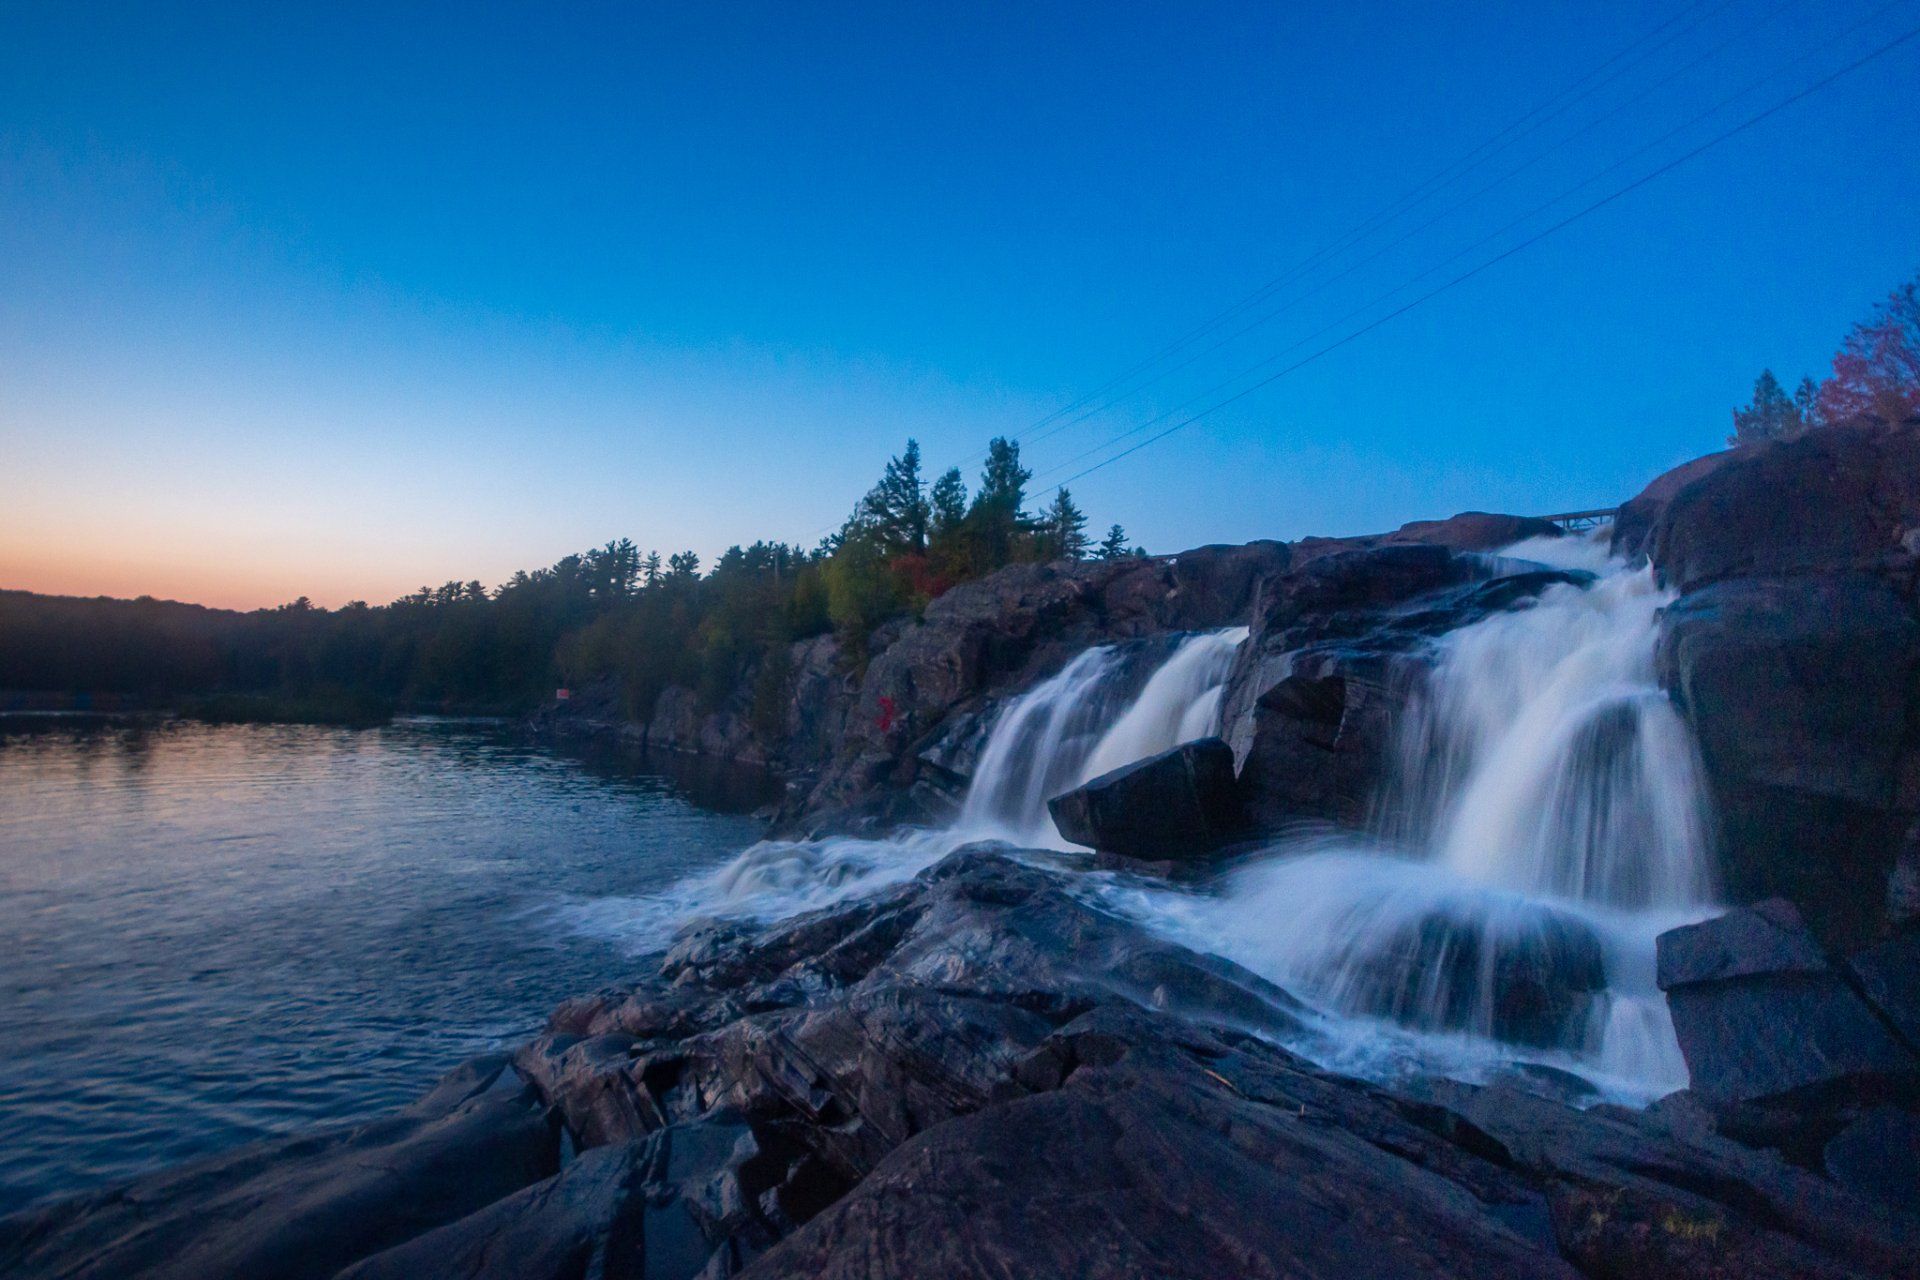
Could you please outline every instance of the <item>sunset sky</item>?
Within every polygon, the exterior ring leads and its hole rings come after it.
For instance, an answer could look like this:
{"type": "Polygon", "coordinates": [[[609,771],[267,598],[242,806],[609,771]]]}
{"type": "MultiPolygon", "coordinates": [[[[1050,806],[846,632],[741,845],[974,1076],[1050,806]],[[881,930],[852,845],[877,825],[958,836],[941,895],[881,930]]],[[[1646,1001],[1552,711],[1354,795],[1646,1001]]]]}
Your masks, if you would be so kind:
{"type": "MultiPolygon", "coordinates": [[[[760,536],[812,543],[837,523],[909,434],[936,470],[1033,427],[1367,219],[1573,84],[1588,90],[1302,285],[1334,274],[1458,203],[1459,209],[1250,333],[1105,412],[1027,445],[1038,491],[1099,459],[1101,443],[1325,328],[1333,337],[1394,305],[1369,303],[1726,98],[1727,106],[1407,292],[1410,297],[1895,37],[1920,18],[1905,4],[1718,0],[1702,4],[1269,5],[751,5],[546,7],[7,4],[0,50],[0,588],[177,598],[231,606],[390,599],[426,582],[501,578],[614,537],[705,556],[760,536]]],[[[1790,383],[1821,369],[1845,327],[1920,265],[1920,41],[1915,41],[1488,272],[1190,428],[1071,484],[1097,527],[1117,519],[1150,548],[1376,529],[1471,507],[1544,512],[1613,504],[1667,465],[1717,446],[1762,364],[1790,383]]]]}

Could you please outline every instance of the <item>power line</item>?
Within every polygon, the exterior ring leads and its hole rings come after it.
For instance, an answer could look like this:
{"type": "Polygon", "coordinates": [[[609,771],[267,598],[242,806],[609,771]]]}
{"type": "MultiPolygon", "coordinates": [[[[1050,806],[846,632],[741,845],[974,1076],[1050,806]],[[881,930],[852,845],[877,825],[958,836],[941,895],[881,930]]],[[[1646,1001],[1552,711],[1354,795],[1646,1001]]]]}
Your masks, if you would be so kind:
{"type": "MultiPolygon", "coordinates": [[[[1039,478],[1058,473],[1176,415],[1193,404],[1229,387],[1244,377],[1270,365],[1322,335],[1363,314],[1456,261],[1489,244],[1581,190],[1712,116],[1788,71],[1866,27],[1906,0],[1892,0],[1810,50],[1763,74],[1648,142],[1413,276],[1262,359],[1244,367],[1148,419],[1045,470],[1039,478]]],[[[1378,253],[1342,273],[1341,278],[1376,257],[1378,253]]]]}
{"type": "MultiPolygon", "coordinates": [[[[1488,157],[1524,137],[1644,61],[1665,46],[1725,10],[1735,0],[1724,0],[1598,83],[1592,84],[1564,103],[1560,101],[1698,9],[1705,0],[1695,0],[1592,69],[1360,223],[1314,250],[1297,264],[1163,348],[1075,400],[1035,421],[1015,438],[1026,444],[1036,444],[1102,410],[1093,409],[1036,436],[1030,434],[1087,405],[1160,361],[1180,351],[1298,279],[1326,259],[1358,243],[1488,157]]],[[[979,451],[961,460],[963,465],[985,455],[979,451]]]]}
{"type": "MultiPolygon", "coordinates": [[[[1475,191],[1371,253],[1251,321],[1209,345],[1054,428],[1022,442],[1027,445],[1038,444],[1063,430],[1097,415],[1228,346],[1250,332],[1269,323],[1423,233],[1647,97],[1755,31],[1801,0],[1782,0],[1760,18],[1638,92],[1475,191]]],[[[1592,182],[1610,169],[1587,180],[1592,182]]]]}
{"type": "Polygon", "coordinates": [[[1918,25],[1853,62],[1587,206],[1439,286],[1235,394],[1141,442],[1070,477],[1051,488],[1054,492],[1165,438],[1342,347],[1474,277],[1686,163],[1865,66],[1920,35],[1918,25]]]}

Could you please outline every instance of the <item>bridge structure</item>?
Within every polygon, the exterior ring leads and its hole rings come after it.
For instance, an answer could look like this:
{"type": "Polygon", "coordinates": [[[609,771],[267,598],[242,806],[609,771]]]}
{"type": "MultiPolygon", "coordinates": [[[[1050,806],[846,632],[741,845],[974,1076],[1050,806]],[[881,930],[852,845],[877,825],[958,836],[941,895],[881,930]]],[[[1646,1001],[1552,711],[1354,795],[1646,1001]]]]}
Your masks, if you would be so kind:
{"type": "Polygon", "coordinates": [[[1602,524],[1611,522],[1617,513],[1618,508],[1603,508],[1582,511],[1545,515],[1538,518],[1552,522],[1566,532],[1578,532],[1591,530],[1602,524]]]}

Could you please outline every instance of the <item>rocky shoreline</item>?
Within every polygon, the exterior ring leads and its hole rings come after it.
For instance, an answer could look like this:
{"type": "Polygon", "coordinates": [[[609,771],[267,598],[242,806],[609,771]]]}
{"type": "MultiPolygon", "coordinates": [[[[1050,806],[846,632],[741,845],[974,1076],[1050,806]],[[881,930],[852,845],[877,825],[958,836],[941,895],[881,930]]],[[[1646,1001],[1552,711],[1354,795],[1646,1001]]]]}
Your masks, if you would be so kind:
{"type": "Polygon", "coordinates": [[[873,639],[864,671],[846,670],[827,637],[797,645],[783,733],[763,741],[738,708],[703,715],[672,689],[642,724],[616,718],[590,690],[543,725],[773,766],[789,778],[781,831],[882,831],[947,815],[968,783],[995,709],[1092,644],[1158,644],[1170,633],[1248,626],[1222,697],[1222,739],[1093,783],[1066,807],[1102,857],[980,846],[957,850],[910,881],[770,926],[702,925],[683,935],[633,985],[567,1002],[531,1044],[460,1068],[412,1109],[370,1124],[262,1144],[0,1222],[0,1272],[26,1277],[1417,1276],[1900,1276],[1920,1274],[1920,424],[1840,427],[1688,463],[1620,508],[1614,551],[1647,558],[1670,591],[1657,655],[1661,683],[1696,735],[1715,811],[1724,914],[1660,938],[1658,971],[1693,1084],[1643,1110],[1602,1103],[1545,1067],[1476,1085],[1416,1074],[1385,1087],[1330,1073],[1291,1050],[1315,1011],[1247,969],[1156,936],[1082,893],[1087,876],[1153,876],[1156,852],[1204,877],[1222,845],[1302,820],[1356,822],[1386,767],[1389,736],[1439,635],[1581,578],[1577,571],[1489,561],[1483,553],[1557,530],[1520,518],[1473,514],[1370,538],[1213,548],[1145,561],[1020,566],[956,589],[873,639]],[[1152,812],[1155,839],[1127,843],[1152,812]]]}

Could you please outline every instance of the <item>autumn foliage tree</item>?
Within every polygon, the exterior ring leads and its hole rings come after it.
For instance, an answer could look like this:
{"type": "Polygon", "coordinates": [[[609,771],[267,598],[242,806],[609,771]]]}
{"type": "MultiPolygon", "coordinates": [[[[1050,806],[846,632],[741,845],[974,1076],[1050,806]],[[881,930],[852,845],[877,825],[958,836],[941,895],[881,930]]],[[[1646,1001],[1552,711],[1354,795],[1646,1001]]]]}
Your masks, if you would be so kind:
{"type": "Polygon", "coordinates": [[[1807,377],[1790,398],[1769,369],[1761,372],[1750,403],[1733,411],[1734,430],[1728,442],[1737,446],[1785,438],[1822,426],[1866,419],[1894,422],[1920,415],[1920,274],[1878,303],[1872,316],[1854,326],[1833,358],[1830,376],[1818,383],[1807,377]]]}
{"type": "Polygon", "coordinates": [[[1869,319],[1860,323],[1847,335],[1833,361],[1831,376],[1820,384],[1817,403],[1820,416],[1830,423],[1867,415],[1891,422],[1920,414],[1920,274],[1892,291],[1869,319]]]}

